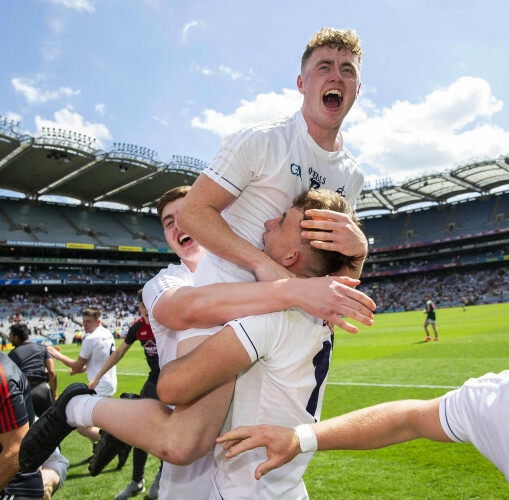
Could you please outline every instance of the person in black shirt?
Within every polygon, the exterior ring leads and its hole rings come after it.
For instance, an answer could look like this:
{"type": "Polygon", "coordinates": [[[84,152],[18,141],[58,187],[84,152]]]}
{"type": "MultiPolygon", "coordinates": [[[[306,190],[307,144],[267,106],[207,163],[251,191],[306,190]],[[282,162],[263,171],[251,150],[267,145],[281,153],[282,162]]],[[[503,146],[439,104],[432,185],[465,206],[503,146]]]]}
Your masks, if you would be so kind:
{"type": "Polygon", "coordinates": [[[6,355],[0,352],[0,500],[9,499],[19,500],[31,498],[39,498],[49,499],[56,490],[65,479],[69,462],[57,450],[36,472],[28,473],[19,472],[18,454],[21,441],[35,417],[31,397],[31,390],[26,377],[12,360],[6,355]]]}
{"type": "Polygon", "coordinates": [[[57,397],[57,381],[53,358],[44,345],[39,344],[28,341],[29,335],[28,325],[17,323],[10,326],[10,340],[14,348],[8,355],[18,366],[27,378],[30,385],[33,404],[36,416],[41,416],[53,403],[57,397]]]}
{"type": "MultiPolygon", "coordinates": [[[[103,375],[120,361],[127,351],[136,340],[139,340],[144,349],[146,358],[150,371],[147,379],[139,395],[143,398],[159,399],[157,395],[157,383],[160,369],[156,343],[148,318],[148,312],[143,302],[142,295],[142,289],[137,291],[139,309],[142,316],[139,320],[132,324],[124,340],[113,353],[96,376],[89,384],[90,389],[94,389],[103,375]]],[[[115,498],[115,500],[121,500],[129,498],[138,492],[144,491],[144,470],[146,461],[148,456],[145,451],[135,448],[133,451],[133,467],[132,482],[120,493],[115,498]]],[[[155,479],[149,490],[149,498],[156,498],[161,470],[161,467],[158,471],[155,479]]]]}

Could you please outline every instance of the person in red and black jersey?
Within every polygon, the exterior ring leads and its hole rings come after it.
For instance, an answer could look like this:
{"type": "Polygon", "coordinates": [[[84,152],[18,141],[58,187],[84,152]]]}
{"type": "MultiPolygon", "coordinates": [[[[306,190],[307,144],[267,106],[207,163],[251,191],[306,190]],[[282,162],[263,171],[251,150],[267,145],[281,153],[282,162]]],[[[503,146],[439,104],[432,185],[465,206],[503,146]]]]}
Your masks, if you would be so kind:
{"type": "Polygon", "coordinates": [[[7,355],[0,353],[0,500],[11,499],[18,500],[38,498],[50,499],[53,493],[65,479],[69,462],[56,450],[37,472],[27,473],[19,472],[18,454],[21,441],[35,417],[31,396],[30,386],[26,377],[18,367],[7,355]]]}
{"type": "MultiPolygon", "coordinates": [[[[148,312],[143,302],[141,289],[137,293],[139,309],[142,317],[131,326],[124,340],[120,345],[111,355],[97,375],[89,384],[90,389],[94,389],[103,375],[120,361],[127,351],[136,340],[139,340],[143,347],[150,370],[148,377],[140,393],[141,398],[149,398],[158,400],[157,390],[157,383],[159,375],[159,361],[156,343],[148,318],[148,312]]],[[[132,481],[127,488],[114,498],[120,500],[133,496],[131,490],[144,491],[144,469],[148,454],[144,451],[136,448],[133,451],[133,468],[132,481]]],[[[158,491],[158,483],[161,469],[159,469],[154,483],[151,487],[151,491],[158,491]]]]}
{"type": "Polygon", "coordinates": [[[26,324],[17,323],[10,326],[10,340],[14,348],[9,354],[9,356],[26,376],[30,385],[32,401],[35,413],[39,417],[53,404],[57,397],[57,380],[53,357],[48,351],[44,345],[33,342],[29,342],[29,330],[26,324]]]}

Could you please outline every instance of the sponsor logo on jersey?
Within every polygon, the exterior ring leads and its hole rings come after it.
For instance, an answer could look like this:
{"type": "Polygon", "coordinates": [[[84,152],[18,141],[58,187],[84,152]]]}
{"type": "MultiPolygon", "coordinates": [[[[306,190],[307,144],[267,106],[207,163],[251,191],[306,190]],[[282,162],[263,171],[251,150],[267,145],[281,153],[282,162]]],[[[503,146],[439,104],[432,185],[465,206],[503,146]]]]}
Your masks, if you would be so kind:
{"type": "Polygon", "coordinates": [[[324,177],[311,167],[308,168],[308,172],[310,179],[310,189],[318,189],[324,185],[326,181],[326,177],[324,177]]]}

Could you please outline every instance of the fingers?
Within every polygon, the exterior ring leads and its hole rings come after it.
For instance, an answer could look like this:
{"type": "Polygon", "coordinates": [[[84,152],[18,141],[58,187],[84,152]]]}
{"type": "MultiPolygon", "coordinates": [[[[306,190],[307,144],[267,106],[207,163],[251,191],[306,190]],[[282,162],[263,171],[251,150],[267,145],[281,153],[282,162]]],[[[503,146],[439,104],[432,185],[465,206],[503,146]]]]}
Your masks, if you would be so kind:
{"type": "Polygon", "coordinates": [[[274,459],[270,459],[258,465],[255,471],[255,479],[258,480],[264,475],[266,474],[278,466],[275,462],[275,460],[274,459]]]}

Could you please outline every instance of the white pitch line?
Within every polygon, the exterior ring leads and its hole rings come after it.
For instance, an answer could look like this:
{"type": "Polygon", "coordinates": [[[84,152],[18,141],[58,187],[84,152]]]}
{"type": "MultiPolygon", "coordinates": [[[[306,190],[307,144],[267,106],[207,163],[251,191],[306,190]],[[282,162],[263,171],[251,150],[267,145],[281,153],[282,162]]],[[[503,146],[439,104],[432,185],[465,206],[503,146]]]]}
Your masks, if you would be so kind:
{"type": "Polygon", "coordinates": [[[384,387],[390,387],[413,388],[426,388],[433,389],[437,388],[444,389],[457,389],[459,386],[453,386],[431,385],[420,385],[398,384],[386,384],[366,383],[344,382],[327,382],[327,385],[333,385],[356,386],[361,386],[384,387]]]}
{"type": "MultiPolygon", "coordinates": [[[[414,388],[439,389],[456,389],[460,386],[431,385],[421,385],[399,384],[386,384],[368,383],[346,382],[327,382],[327,385],[354,386],[386,387],[414,388]]],[[[148,376],[148,373],[139,373],[117,372],[117,375],[132,376],[148,376]]],[[[66,372],[69,370],[61,369],[56,369],[57,372],[66,372]]]]}

